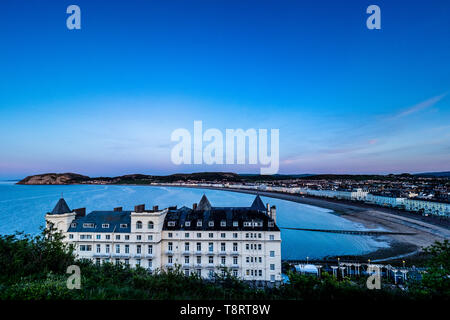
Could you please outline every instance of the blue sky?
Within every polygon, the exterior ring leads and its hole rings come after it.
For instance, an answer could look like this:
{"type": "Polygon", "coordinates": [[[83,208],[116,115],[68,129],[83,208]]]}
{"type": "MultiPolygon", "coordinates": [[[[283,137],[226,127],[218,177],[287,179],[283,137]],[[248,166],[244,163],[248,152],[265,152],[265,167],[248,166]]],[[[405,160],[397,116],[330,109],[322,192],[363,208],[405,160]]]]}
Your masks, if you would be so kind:
{"type": "Polygon", "coordinates": [[[158,174],[216,170],[242,172],[259,172],[258,168],[246,166],[173,165],[170,160],[171,132],[179,127],[193,130],[193,120],[202,120],[204,128],[257,128],[280,128],[280,173],[394,173],[450,170],[450,3],[446,1],[314,1],[194,0],[88,1],[2,0],[0,7],[0,178],[19,178],[26,175],[47,172],[76,172],[89,175],[117,175],[136,172],[158,174]],[[66,7],[71,4],[80,5],[82,18],[82,30],[67,30],[66,25],[66,7]],[[367,30],[365,8],[376,3],[381,9],[381,30],[367,30]]]}

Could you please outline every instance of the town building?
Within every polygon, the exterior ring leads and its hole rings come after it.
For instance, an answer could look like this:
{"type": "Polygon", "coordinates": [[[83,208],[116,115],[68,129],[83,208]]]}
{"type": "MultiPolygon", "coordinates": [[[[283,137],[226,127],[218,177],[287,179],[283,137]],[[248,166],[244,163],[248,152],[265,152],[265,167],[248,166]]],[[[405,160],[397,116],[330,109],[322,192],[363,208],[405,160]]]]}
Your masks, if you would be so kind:
{"type": "Polygon", "coordinates": [[[169,270],[180,267],[187,276],[195,273],[204,278],[212,278],[216,275],[229,272],[234,276],[248,281],[269,282],[281,282],[281,242],[280,231],[276,224],[276,206],[265,205],[258,195],[249,207],[213,207],[204,194],[199,203],[189,208],[184,206],[180,208],[172,207],[160,209],[156,205],[150,210],[146,210],[144,205],[135,206],[134,211],[123,211],[120,207],[110,211],[94,211],[86,215],[84,209],[71,210],[62,197],[51,212],[46,215],[47,226],[51,224],[65,236],[64,241],[74,245],[76,255],[80,258],[90,259],[98,264],[109,262],[143,267],[152,272],[156,270],[169,270]]]}

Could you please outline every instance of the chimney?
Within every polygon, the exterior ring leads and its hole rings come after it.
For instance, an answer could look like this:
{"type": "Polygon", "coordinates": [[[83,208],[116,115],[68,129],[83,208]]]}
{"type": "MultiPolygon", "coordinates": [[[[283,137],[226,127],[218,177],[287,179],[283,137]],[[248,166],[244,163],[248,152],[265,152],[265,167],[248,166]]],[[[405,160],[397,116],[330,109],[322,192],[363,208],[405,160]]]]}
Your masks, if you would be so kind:
{"type": "Polygon", "coordinates": [[[123,208],[121,207],[116,207],[115,209],[114,207],[114,212],[121,212],[123,208]]]}
{"type": "Polygon", "coordinates": [[[276,207],[274,204],[270,209],[270,216],[276,224],[276,207]]]}
{"type": "Polygon", "coordinates": [[[193,206],[193,210],[196,210],[197,208],[197,203],[194,203],[193,206]]]}
{"type": "Polygon", "coordinates": [[[153,211],[158,211],[159,208],[158,205],[154,205],[156,206],[153,206],[153,211]]]}
{"type": "Polygon", "coordinates": [[[268,203],[266,205],[267,209],[267,213],[270,217],[270,204],[268,203]]]}
{"type": "Polygon", "coordinates": [[[76,213],[76,217],[78,218],[79,217],[84,217],[86,214],[86,208],[77,208],[79,209],[75,209],[72,211],[76,213]]]}
{"type": "Polygon", "coordinates": [[[137,213],[141,213],[145,211],[145,204],[140,204],[142,205],[136,205],[135,208],[135,210],[133,210],[137,213]]]}

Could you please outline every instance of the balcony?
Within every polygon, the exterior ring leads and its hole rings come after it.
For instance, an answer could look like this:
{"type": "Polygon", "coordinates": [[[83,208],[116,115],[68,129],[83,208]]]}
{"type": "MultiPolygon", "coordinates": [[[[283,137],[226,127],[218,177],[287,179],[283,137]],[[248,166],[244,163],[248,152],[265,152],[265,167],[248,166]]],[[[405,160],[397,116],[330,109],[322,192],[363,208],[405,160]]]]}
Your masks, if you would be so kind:
{"type": "Polygon", "coordinates": [[[165,253],[169,255],[173,255],[173,253],[174,255],[173,250],[166,250],[165,253]]]}

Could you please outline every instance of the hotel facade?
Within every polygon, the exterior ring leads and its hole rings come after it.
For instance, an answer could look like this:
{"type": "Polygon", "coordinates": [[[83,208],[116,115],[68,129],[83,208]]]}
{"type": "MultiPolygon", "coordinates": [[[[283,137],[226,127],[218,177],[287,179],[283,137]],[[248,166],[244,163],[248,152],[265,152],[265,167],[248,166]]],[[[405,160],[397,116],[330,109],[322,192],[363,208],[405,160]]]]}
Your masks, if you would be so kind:
{"type": "Polygon", "coordinates": [[[65,236],[63,241],[74,245],[76,257],[89,259],[98,264],[109,262],[143,267],[152,272],[156,270],[172,270],[178,267],[187,275],[196,274],[204,278],[214,278],[217,274],[224,275],[227,271],[234,276],[244,280],[262,282],[281,282],[281,242],[280,231],[276,224],[276,207],[263,204],[262,200],[257,195],[250,207],[212,207],[205,194],[198,204],[194,204],[192,208],[184,207],[171,207],[160,210],[156,205],[150,210],[146,210],[144,205],[135,206],[134,211],[123,211],[120,207],[110,211],[94,211],[86,215],[85,208],[71,210],[64,199],[60,199],[53,210],[46,215],[47,226],[52,225],[65,236]]]}

